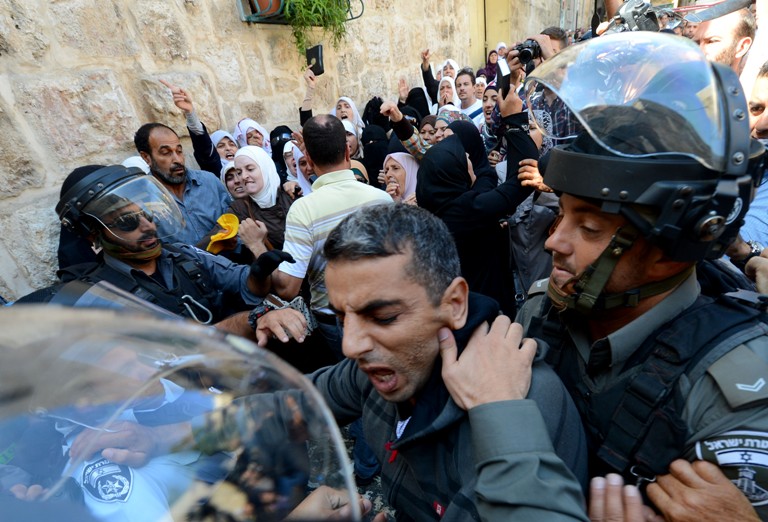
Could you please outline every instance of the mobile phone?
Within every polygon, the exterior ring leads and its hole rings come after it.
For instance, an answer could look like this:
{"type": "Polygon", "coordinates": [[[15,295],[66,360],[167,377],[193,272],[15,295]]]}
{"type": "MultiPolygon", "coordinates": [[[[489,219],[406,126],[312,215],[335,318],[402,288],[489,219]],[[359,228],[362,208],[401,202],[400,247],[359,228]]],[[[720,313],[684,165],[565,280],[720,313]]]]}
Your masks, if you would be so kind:
{"type": "Polygon", "coordinates": [[[322,44],[320,44],[307,49],[305,51],[308,68],[311,69],[315,76],[319,76],[324,73],[323,54],[323,48],[322,44]]]}
{"type": "Polygon", "coordinates": [[[504,99],[508,95],[510,87],[510,72],[509,66],[505,59],[499,59],[497,62],[497,70],[496,83],[498,87],[500,94],[504,99]]]}

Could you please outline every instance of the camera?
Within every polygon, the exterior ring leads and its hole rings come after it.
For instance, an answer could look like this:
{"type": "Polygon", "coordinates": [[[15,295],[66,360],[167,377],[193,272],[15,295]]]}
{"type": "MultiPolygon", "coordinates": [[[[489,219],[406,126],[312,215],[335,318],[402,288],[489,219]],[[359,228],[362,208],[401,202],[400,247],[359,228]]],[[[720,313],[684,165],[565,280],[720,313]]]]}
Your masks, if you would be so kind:
{"type": "Polygon", "coordinates": [[[513,48],[519,52],[518,58],[521,63],[525,65],[529,64],[533,59],[541,57],[541,48],[537,42],[531,38],[513,48]]]}
{"type": "Polygon", "coordinates": [[[611,22],[607,30],[603,33],[604,35],[629,31],[659,31],[658,18],[654,8],[648,0],[627,0],[620,8],[617,14],[611,22]]]}

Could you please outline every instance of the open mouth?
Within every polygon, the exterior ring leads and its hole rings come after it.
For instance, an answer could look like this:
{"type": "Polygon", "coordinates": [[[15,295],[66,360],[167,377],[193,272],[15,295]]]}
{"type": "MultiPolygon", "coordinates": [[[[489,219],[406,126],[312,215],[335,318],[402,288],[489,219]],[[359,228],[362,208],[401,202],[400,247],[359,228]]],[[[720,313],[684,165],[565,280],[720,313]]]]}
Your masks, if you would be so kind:
{"type": "Polygon", "coordinates": [[[398,376],[396,372],[388,368],[368,368],[363,370],[367,375],[369,379],[378,392],[384,395],[385,394],[391,393],[397,389],[399,382],[398,376]]]}

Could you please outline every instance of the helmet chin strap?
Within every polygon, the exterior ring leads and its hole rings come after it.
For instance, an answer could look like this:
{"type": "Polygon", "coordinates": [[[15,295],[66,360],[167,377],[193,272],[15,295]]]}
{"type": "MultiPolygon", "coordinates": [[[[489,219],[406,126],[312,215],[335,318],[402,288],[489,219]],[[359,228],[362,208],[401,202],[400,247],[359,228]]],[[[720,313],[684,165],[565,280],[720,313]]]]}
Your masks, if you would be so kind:
{"type": "Polygon", "coordinates": [[[604,289],[622,255],[631,248],[638,235],[633,226],[626,226],[618,229],[608,245],[596,260],[581,274],[572,278],[561,288],[554,285],[550,277],[548,285],[548,295],[557,309],[562,311],[568,309],[574,310],[584,315],[589,315],[594,311],[607,310],[623,307],[636,307],[642,299],[660,294],[676,287],[692,273],[694,266],[667,279],[650,283],[618,294],[604,294],[604,289]],[[563,289],[573,282],[574,293],[566,294],[563,289]]]}

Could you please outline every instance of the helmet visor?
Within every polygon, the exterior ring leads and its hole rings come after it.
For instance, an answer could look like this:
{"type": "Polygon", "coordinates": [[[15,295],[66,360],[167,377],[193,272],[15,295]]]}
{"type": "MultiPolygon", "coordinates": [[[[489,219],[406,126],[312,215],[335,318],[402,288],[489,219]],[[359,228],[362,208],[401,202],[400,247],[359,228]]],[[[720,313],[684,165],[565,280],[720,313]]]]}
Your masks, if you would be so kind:
{"type": "Polygon", "coordinates": [[[124,241],[139,241],[148,235],[161,239],[172,236],[184,227],[184,219],[170,192],[152,176],[143,175],[129,178],[115,185],[88,203],[82,212],[97,220],[108,233],[124,241]]]}
{"type": "MultiPolygon", "coordinates": [[[[56,499],[56,506],[85,505],[97,520],[284,520],[309,491],[322,485],[337,491],[328,498],[357,498],[346,449],[331,411],[309,381],[281,359],[242,338],[179,320],[161,320],[120,310],[75,309],[66,307],[17,305],[0,315],[0,451],[8,467],[47,489],[36,500],[56,499]],[[105,459],[101,450],[111,447],[129,449],[131,463],[105,459]],[[46,328],[33,328],[31,319],[45,310],[46,328]]],[[[39,516],[23,520],[80,521],[84,518],[39,516]]],[[[359,504],[352,501],[350,520],[360,520],[359,504]]],[[[314,513],[307,507],[302,513],[314,520],[314,513]]]]}
{"type": "Polygon", "coordinates": [[[712,68],[694,42],[672,35],[642,31],[614,34],[569,47],[535,69],[524,84],[529,109],[544,133],[553,140],[574,139],[583,127],[602,147],[617,155],[627,157],[642,157],[666,155],[689,156],[712,170],[724,170],[726,162],[727,131],[724,112],[718,97],[718,81],[712,68]],[[561,118],[575,118],[580,125],[556,125],[540,119],[542,112],[534,109],[542,104],[543,98],[565,106],[561,118]]]}

